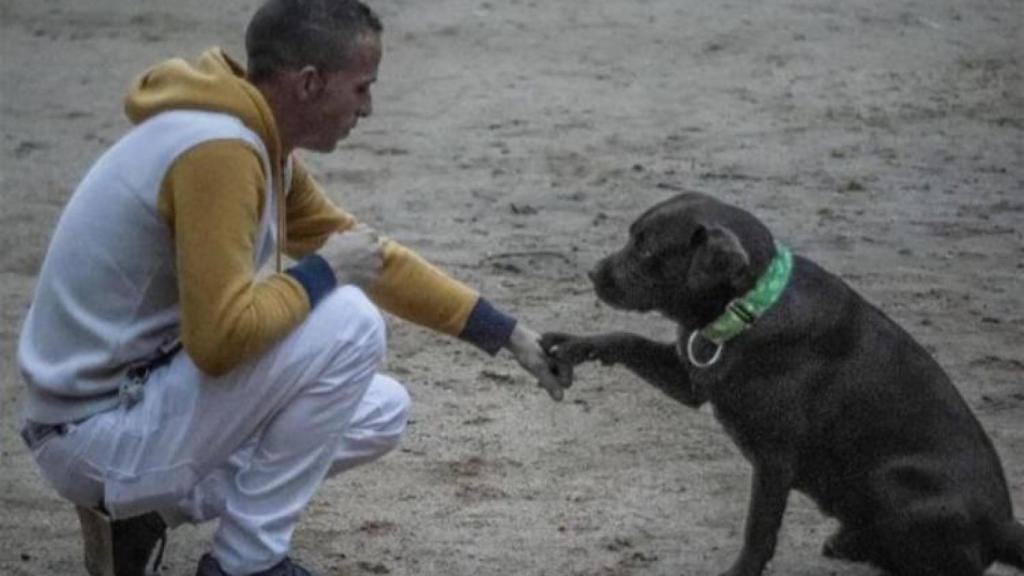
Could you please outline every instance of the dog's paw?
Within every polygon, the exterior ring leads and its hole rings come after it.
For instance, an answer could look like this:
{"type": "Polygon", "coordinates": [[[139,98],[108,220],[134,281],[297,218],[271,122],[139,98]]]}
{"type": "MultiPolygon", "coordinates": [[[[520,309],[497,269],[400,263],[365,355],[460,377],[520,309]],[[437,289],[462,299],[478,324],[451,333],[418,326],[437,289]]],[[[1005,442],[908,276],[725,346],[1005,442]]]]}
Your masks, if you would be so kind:
{"type": "Polygon", "coordinates": [[[750,557],[741,555],[731,567],[730,569],[720,574],[719,576],[760,576],[763,574],[765,562],[754,561],[750,557]]]}
{"type": "Polygon", "coordinates": [[[598,360],[605,361],[601,356],[598,338],[575,336],[568,333],[544,333],[540,342],[543,349],[558,362],[575,366],[584,362],[598,360]]]}
{"type": "Polygon", "coordinates": [[[721,573],[719,576],[761,576],[762,572],[760,570],[756,571],[753,571],[735,566],[726,571],[721,573]]]}
{"type": "Polygon", "coordinates": [[[822,554],[828,558],[857,562],[861,562],[869,560],[871,556],[870,547],[861,533],[842,527],[827,539],[822,548],[822,554]]]}

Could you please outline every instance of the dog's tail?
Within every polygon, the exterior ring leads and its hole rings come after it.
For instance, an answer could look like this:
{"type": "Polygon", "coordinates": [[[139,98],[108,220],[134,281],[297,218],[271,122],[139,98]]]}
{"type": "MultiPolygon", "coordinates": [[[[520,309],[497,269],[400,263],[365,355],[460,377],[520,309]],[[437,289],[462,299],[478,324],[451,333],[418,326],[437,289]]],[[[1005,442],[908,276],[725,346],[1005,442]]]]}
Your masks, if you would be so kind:
{"type": "Polygon", "coordinates": [[[1022,569],[1024,569],[1024,525],[1015,521],[1011,521],[997,528],[995,535],[994,545],[997,561],[1022,569]]]}

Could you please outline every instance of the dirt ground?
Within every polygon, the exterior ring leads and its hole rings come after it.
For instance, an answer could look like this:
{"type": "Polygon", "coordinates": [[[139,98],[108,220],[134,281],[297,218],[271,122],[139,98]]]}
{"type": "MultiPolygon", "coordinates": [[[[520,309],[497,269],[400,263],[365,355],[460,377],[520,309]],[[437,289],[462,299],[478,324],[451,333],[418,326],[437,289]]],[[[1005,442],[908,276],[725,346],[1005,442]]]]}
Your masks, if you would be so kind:
{"type": "MultiPolygon", "coordinates": [[[[824,1],[566,0],[374,0],[384,20],[386,52],[372,116],[331,156],[306,156],[336,201],[472,285],[536,328],[588,333],[621,328],[668,339],[672,329],[662,318],[622,314],[597,303],[584,274],[599,257],[623,240],[628,223],[646,207],[681,190],[702,190],[756,211],[787,244],[837,273],[903,325],[939,359],[977,413],[1003,458],[1018,517],[1024,516],[1024,17],[1020,0],[878,0],[824,1]]],[[[326,484],[296,532],[294,554],[330,574],[603,576],[714,575],[725,569],[738,549],[750,469],[709,413],[677,406],[621,369],[582,368],[564,403],[553,403],[505,353],[492,359],[463,343],[393,320],[387,371],[406,382],[416,405],[408,435],[398,452],[326,484]]],[[[13,349],[51,228],[80,175],[126,127],[119,98],[134,75],[167,56],[191,56],[216,43],[242,58],[241,33],[256,0],[0,0],[0,375],[2,386],[2,450],[0,454],[0,574],[16,576],[83,574],[73,510],[43,485],[17,436],[21,390],[13,349]]],[[[820,544],[835,526],[797,494],[790,501],[771,576],[868,576],[877,571],[821,558],[820,544]]],[[[191,575],[213,527],[173,531],[164,573],[191,575]]]]}

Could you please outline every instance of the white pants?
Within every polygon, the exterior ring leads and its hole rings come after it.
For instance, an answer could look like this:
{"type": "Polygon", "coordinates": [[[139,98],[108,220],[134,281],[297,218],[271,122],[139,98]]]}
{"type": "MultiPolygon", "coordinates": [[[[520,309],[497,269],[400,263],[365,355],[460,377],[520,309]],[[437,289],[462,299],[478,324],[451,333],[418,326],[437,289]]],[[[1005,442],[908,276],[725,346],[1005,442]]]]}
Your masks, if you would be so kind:
{"type": "Polygon", "coordinates": [[[219,378],[206,377],[183,352],[149,376],[141,402],[100,414],[43,443],[34,453],[45,478],[61,495],[79,505],[94,506],[102,501],[113,518],[122,518],[156,510],[172,525],[221,519],[213,544],[213,554],[228,574],[248,574],[269,568],[286,556],[296,522],[325,477],[382,456],[397,444],[405,428],[410,400],[403,386],[377,372],[386,349],[385,330],[379,312],[357,288],[343,286],[324,299],[304,322],[268,352],[219,378]]]}

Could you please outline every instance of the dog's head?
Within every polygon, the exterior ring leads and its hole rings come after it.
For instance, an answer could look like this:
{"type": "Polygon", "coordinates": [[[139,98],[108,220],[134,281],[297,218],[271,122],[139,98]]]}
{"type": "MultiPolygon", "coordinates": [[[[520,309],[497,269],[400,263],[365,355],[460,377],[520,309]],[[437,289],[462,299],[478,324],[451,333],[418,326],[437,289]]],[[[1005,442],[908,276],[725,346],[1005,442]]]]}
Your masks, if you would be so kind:
{"type": "Polygon", "coordinates": [[[643,214],[630,226],[628,242],[623,248],[600,261],[590,275],[599,298],[613,307],[636,311],[658,311],[687,327],[696,328],[707,324],[720,314],[729,301],[752,288],[774,255],[774,244],[771,234],[763,224],[748,212],[699,193],[685,193],[656,205],[643,214]]]}

